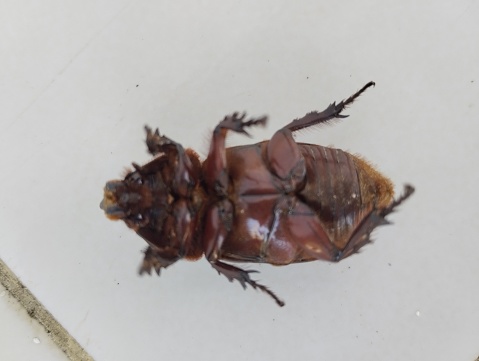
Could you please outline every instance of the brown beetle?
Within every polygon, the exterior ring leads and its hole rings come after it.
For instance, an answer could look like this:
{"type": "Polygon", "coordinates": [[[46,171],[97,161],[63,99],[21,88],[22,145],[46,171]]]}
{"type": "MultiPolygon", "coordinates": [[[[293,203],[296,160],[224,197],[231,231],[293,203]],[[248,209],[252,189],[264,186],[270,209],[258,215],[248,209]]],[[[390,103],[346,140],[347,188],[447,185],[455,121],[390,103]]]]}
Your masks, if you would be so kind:
{"type": "Polygon", "coordinates": [[[340,113],[374,82],[369,82],[355,94],[337,104],[333,103],[322,112],[314,111],[278,130],[270,140],[251,145],[225,148],[225,140],[228,130],[249,135],[244,128],[266,124],[267,117],[245,120],[245,115],[233,114],[224,118],[215,128],[207,158],[202,164],[197,154],[146,126],[146,144],[154,159],[142,166],[133,163],[134,171],[128,173],[124,179],[108,181],[104,189],[104,198],[100,205],[110,219],[122,220],[149,244],[139,273],[149,272],[153,269],[158,273],[180,259],[197,260],[204,254],[212,267],[232,281],[237,279],[245,289],[247,284],[268,293],[280,307],[285,304],[271,290],[251,279],[250,272],[224,262],[247,262],[280,265],[317,260],[337,262],[352,255],[369,242],[371,233],[375,227],[388,223],[385,217],[414,192],[414,188],[406,184],[404,193],[394,201],[392,183],[363,159],[340,150],[311,144],[295,143],[292,132],[345,116],[340,113]]]}

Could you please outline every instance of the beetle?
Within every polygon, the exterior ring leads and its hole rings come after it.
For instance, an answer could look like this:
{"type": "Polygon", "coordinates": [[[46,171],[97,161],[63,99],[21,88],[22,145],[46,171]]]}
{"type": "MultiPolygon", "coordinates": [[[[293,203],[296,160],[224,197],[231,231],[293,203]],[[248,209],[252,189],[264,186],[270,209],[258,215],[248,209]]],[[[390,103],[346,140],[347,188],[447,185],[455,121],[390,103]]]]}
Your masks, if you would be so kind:
{"type": "Polygon", "coordinates": [[[274,134],[271,139],[256,144],[225,148],[226,134],[231,131],[248,135],[247,128],[266,125],[267,117],[251,118],[247,120],[245,114],[234,113],[224,118],[214,129],[207,158],[202,163],[194,150],[183,148],[180,144],[146,126],[146,145],[153,159],[141,166],[133,162],[133,170],[127,173],[123,180],[113,180],[106,183],[101,208],[109,219],[123,221],[149,244],[138,272],[151,274],[153,269],[159,275],[161,270],[181,259],[196,260],[204,255],[211,266],[230,281],[237,280],[245,289],[247,285],[263,291],[273,298],[280,307],[285,303],[271,290],[249,277],[253,270],[244,270],[230,263],[239,262],[264,263],[280,265],[318,260],[338,262],[358,252],[360,248],[371,242],[370,233],[378,226],[390,223],[385,218],[415,191],[411,185],[406,185],[403,194],[394,200],[393,183],[362,158],[334,148],[295,142],[293,132],[309,127],[330,122],[334,119],[348,117],[341,112],[375,82],[369,82],[350,97],[338,103],[334,102],[321,112],[314,111],[292,121],[274,134]]]}

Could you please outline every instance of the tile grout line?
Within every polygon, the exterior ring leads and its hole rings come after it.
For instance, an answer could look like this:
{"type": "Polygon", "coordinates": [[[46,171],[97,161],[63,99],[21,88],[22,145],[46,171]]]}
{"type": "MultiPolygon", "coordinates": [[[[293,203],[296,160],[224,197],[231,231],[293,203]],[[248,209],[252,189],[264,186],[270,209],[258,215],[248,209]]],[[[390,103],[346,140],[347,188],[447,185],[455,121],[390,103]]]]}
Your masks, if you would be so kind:
{"type": "Polygon", "coordinates": [[[71,361],[95,361],[68,332],[23,284],[4,262],[0,258],[0,282],[11,295],[16,299],[32,318],[38,321],[46,331],[49,336],[53,341],[67,356],[71,361]]]}

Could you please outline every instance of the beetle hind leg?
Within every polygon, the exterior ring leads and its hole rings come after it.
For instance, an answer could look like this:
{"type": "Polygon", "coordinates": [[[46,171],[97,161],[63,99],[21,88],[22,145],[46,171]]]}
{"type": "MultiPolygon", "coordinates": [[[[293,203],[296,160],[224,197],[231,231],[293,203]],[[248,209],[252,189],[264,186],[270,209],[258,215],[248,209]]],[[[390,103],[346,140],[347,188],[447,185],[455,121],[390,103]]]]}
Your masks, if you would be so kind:
{"type": "Polygon", "coordinates": [[[400,197],[384,208],[373,208],[354,229],[345,246],[341,248],[337,247],[329,238],[325,232],[323,226],[313,211],[306,204],[299,202],[291,206],[281,222],[284,227],[280,227],[281,236],[290,239],[294,239],[297,245],[299,245],[306,254],[315,259],[333,262],[338,262],[358,252],[364,246],[371,242],[370,235],[376,227],[390,223],[385,217],[389,214],[395,211],[397,207],[413,194],[414,189],[411,185],[406,185],[404,192],[400,197]]]}
{"type": "Polygon", "coordinates": [[[211,262],[211,265],[217,270],[219,274],[223,274],[232,283],[236,279],[241,284],[244,289],[246,289],[246,284],[248,284],[255,289],[259,289],[267,294],[274,299],[277,304],[282,308],[285,304],[275,293],[265,286],[256,282],[250,278],[249,273],[257,273],[258,271],[251,270],[247,271],[237,267],[218,261],[215,262],[211,262]]]}
{"type": "Polygon", "coordinates": [[[306,170],[304,162],[304,158],[298,146],[293,137],[293,132],[302,129],[319,124],[327,122],[335,118],[345,118],[346,116],[341,114],[345,107],[353,102],[368,88],[376,84],[373,82],[369,82],[358,91],[346,99],[337,104],[334,102],[321,112],[314,111],[307,114],[304,117],[294,120],[276,132],[268,143],[267,150],[267,158],[268,164],[272,172],[288,184],[289,188],[296,189],[304,180],[306,170]]]}
{"type": "Polygon", "coordinates": [[[288,129],[293,132],[302,129],[319,124],[327,122],[335,118],[345,118],[349,115],[341,115],[341,113],[345,108],[347,106],[354,102],[364,91],[370,87],[375,85],[375,82],[370,81],[359,90],[348,98],[336,104],[336,102],[331,103],[325,110],[321,112],[313,111],[307,114],[303,118],[296,119],[284,127],[288,129]]]}
{"type": "Polygon", "coordinates": [[[385,217],[389,214],[395,211],[396,208],[414,193],[414,189],[411,185],[406,185],[403,194],[397,199],[392,202],[388,207],[380,209],[373,209],[358,226],[355,230],[347,243],[345,248],[340,252],[336,256],[333,260],[337,262],[358,252],[360,248],[371,242],[370,235],[375,228],[382,225],[391,224],[385,217]]]}

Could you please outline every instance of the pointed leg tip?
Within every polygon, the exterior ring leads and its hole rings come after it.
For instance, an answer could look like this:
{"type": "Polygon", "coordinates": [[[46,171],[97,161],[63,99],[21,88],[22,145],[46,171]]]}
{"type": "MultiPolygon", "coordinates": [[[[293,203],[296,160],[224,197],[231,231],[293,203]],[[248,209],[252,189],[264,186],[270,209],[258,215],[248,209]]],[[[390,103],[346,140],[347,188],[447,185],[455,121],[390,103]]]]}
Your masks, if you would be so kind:
{"type": "Polygon", "coordinates": [[[404,189],[405,193],[409,195],[413,194],[415,191],[415,187],[410,184],[405,184],[404,189]]]}
{"type": "Polygon", "coordinates": [[[390,225],[393,223],[385,218],[383,218],[378,222],[378,226],[389,225],[390,225]]]}
{"type": "Polygon", "coordinates": [[[151,269],[146,269],[148,268],[141,267],[138,272],[139,275],[142,276],[146,273],[147,274],[151,276],[151,269]]]}

